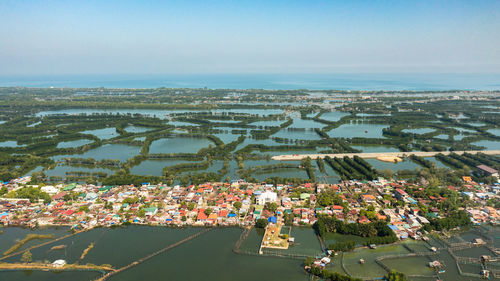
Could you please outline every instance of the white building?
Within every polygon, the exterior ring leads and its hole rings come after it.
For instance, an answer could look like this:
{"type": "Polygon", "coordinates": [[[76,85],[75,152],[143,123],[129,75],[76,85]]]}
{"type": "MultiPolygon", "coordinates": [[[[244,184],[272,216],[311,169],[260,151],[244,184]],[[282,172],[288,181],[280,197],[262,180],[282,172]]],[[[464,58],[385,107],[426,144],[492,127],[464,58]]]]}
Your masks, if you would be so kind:
{"type": "Polygon", "coordinates": [[[66,261],[61,259],[55,261],[51,264],[55,267],[64,267],[62,266],[66,265],[66,261]]]}
{"type": "Polygon", "coordinates": [[[59,192],[59,189],[53,186],[49,185],[41,187],[41,191],[50,194],[48,195],[53,195],[59,192]]]}
{"type": "Polygon", "coordinates": [[[265,191],[256,197],[256,203],[259,205],[264,205],[265,203],[272,202],[276,202],[277,200],[277,193],[269,191],[265,191]]]}

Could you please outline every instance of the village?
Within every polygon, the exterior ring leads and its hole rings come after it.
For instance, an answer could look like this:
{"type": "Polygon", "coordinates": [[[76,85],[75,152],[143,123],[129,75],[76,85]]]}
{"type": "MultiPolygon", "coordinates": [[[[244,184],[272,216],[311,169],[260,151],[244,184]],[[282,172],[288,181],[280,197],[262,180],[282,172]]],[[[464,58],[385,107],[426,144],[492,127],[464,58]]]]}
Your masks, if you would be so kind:
{"type": "Polygon", "coordinates": [[[446,217],[447,201],[461,199],[467,206],[459,207],[469,215],[472,223],[477,224],[489,223],[496,225],[500,222],[498,209],[490,203],[500,201],[500,185],[496,183],[492,185],[476,183],[466,176],[462,187],[448,186],[431,189],[403,181],[389,181],[382,178],[371,181],[344,181],[338,184],[313,184],[307,183],[299,186],[277,185],[261,183],[250,183],[242,180],[229,182],[216,182],[186,186],[142,183],[142,185],[106,186],[87,184],[29,185],[30,177],[22,177],[1,184],[0,188],[6,192],[0,200],[0,223],[6,226],[24,226],[29,227],[65,225],[77,230],[90,229],[99,226],[116,226],[125,224],[136,224],[174,226],[239,226],[244,227],[258,225],[312,225],[317,221],[318,216],[328,216],[347,223],[365,224],[376,221],[385,221],[399,239],[413,238],[417,239],[421,238],[421,230],[430,220],[446,217]],[[21,189],[23,194],[34,192],[49,195],[42,199],[15,198],[21,189]],[[440,196],[446,194],[455,196],[440,196]]]}

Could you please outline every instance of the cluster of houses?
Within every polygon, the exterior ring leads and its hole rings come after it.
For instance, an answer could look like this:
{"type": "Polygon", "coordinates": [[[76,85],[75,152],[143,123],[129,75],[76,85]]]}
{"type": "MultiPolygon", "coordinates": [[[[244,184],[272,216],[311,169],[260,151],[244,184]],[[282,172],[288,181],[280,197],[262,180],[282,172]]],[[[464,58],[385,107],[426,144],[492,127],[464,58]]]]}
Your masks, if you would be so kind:
{"type": "MultiPolygon", "coordinates": [[[[440,196],[429,196],[425,198],[412,198],[407,191],[424,188],[404,181],[388,181],[380,178],[372,181],[345,181],[339,184],[305,184],[299,187],[258,183],[249,183],[241,180],[228,183],[218,182],[186,186],[144,183],[140,186],[129,185],[117,186],[101,186],[89,184],[65,184],[32,186],[50,195],[51,203],[20,198],[0,198],[0,223],[6,225],[24,225],[28,226],[47,225],[68,225],[79,229],[100,226],[109,226],[127,223],[157,225],[174,225],[178,226],[191,225],[207,226],[252,225],[260,218],[273,222],[278,218],[289,218],[288,222],[297,225],[313,225],[318,215],[331,215],[347,223],[369,223],[376,220],[386,220],[389,226],[401,239],[410,238],[419,239],[419,230],[433,218],[440,218],[444,214],[433,206],[448,199],[440,196]],[[319,206],[316,202],[321,193],[327,191],[336,194],[342,199],[342,204],[326,206],[319,206]],[[269,204],[274,204],[275,208],[270,208],[269,204]]],[[[466,210],[474,223],[491,223],[498,224],[500,211],[490,204],[500,199],[500,186],[475,183],[464,178],[464,185],[458,188],[452,186],[442,187],[453,190],[477,203],[466,210]]],[[[20,178],[1,184],[0,188],[7,187],[9,194],[29,184],[29,178],[20,178]]]]}

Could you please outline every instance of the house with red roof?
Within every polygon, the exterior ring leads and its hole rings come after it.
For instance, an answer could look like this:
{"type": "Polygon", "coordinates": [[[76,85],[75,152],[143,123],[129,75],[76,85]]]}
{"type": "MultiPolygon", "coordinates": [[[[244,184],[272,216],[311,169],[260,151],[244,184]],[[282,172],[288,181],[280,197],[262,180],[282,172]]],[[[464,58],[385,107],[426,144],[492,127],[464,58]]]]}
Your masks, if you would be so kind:
{"type": "Polygon", "coordinates": [[[208,218],[204,212],[204,210],[202,211],[200,210],[197,215],[197,221],[200,221],[205,222],[208,218]]]}
{"type": "Polygon", "coordinates": [[[227,217],[229,212],[228,210],[221,210],[220,212],[219,210],[218,216],[221,217],[227,217]]]}
{"type": "Polygon", "coordinates": [[[370,223],[370,221],[366,216],[362,216],[358,218],[358,223],[365,224],[370,223]]]}
{"type": "Polygon", "coordinates": [[[403,190],[399,188],[398,187],[395,191],[395,196],[398,200],[405,201],[407,200],[408,196],[408,194],[403,190]]]}

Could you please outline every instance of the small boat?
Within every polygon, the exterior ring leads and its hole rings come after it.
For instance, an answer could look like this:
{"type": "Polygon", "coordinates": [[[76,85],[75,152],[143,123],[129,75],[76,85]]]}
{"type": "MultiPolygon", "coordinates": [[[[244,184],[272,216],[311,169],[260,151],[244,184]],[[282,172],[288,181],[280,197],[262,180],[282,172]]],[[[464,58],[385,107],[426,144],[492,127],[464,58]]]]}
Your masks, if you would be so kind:
{"type": "Polygon", "coordinates": [[[439,261],[433,261],[428,263],[429,267],[434,268],[439,268],[443,267],[443,264],[439,261]]]}
{"type": "Polygon", "coordinates": [[[368,133],[367,129],[366,131],[365,129],[365,133],[368,133]]]}
{"type": "Polygon", "coordinates": [[[364,264],[365,263],[364,259],[361,259],[359,260],[360,264],[364,264]]]}
{"type": "Polygon", "coordinates": [[[482,270],[481,272],[481,276],[485,278],[489,279],[490,275],[490,272],[487,270],[482,270]]]}
{"type": "Polygon", "coordinates": [[[445,270],[441,270],[437,273],[445,273],[445,270]]]}

